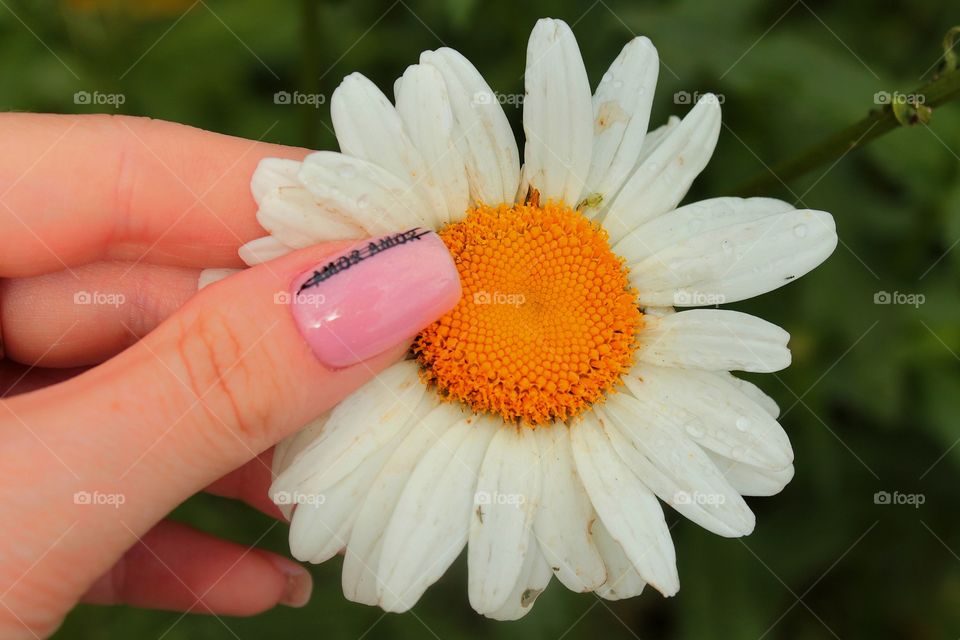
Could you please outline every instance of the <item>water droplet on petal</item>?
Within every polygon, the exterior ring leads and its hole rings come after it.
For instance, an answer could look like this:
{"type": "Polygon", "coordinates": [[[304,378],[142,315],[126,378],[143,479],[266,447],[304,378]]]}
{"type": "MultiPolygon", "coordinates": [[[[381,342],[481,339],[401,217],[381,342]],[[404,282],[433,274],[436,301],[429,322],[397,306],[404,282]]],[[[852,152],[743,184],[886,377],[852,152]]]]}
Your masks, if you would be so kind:
{"type": "Polygon", "coordinates": [[[736,428],[740,431],[745,431],[749,428],[750,424],[750,420],[744,416],[740,416],[736,421],[736,428]]]}
{"type": "Polygon", "coordinates": [[[349,179],[355,177],[356,172],[353,166],[347,165],[342,165],[339,169],[338,174],[343,178],[349,179]]]}
{"type": "Polygon", "coordinates": [[[794,227],[794,235],[799,238],[804,238],[807,234],[807,226],[804,224],[799,224],[794,227]]]}
{"type": "Polygon", "coordinates": [[[728,240],[724,240],[721,244],[721,248],[723,252],[728,254],[732,252],[733,248],[732,243],[728,240]]]}

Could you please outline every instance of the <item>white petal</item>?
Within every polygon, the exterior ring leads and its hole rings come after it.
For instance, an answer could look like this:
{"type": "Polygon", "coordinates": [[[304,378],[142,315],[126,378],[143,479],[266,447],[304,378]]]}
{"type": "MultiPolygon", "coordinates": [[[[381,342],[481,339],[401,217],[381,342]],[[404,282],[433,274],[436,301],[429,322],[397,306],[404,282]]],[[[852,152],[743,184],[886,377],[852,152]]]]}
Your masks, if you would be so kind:
{"type": "Polygon", "coordinates": [[[283,244],[276,238],[272,236],[265,236],[248,242],[241,246],[238,251],[239,256],[248,266],[252,266],[264,263],[287,254],[293,251],[293,249],[283,244]]]}
{"type": "Polygon", "coordinates": [[[440,214],[437,224],[442,225],[453,219],[461,219],[469,204],[469,188],[464,160],[453,140],[454,121],[446,86],[442,77],[435,67],[424,65],[409,66],[395,88],[396,107],[405,129],[424,160],[426,173],[422,180],[436,186],[444,196],[445,208],[440,214]]]}
{"type": "Polygon", "coordinates": [[[265,158],[260,161],[251,178],[251,191],[256,203],[260,204],[266,195],[282,188],[301,186],[297,177],[301,162],[293,160],[277,158],[265,158]]]}
{"type": "Polygon", "coordinates": [[[358,73],[347,75],[331,97],[331,116],[335,132],[342,152],[378,165],[402,180],[413,193],[428,207],[420,213],[432,226],[439,226],[446,210],[446,203],[438,184],[430,178],[424,159],[404,129],[400,116],[388,99],[369,79],[358,73]]]}
{"type": "Polygon", "coordinates": [[[243,270],[244,269],[222,268],[210,268],[201,270],[197,285],[198,290],[202,289],[212,284],[228,277],[243,270]]]}
{"type": "Polygon", "coordinates": [[[570,28],[561,20],[541,19],[536,22],[528,43],[523,114],[523,121],[526,138],[524,154],[525,177],[531,186],[540,191],[542,200],[561,200],[572,206],[577,203],[589,170],[592,144],[593,126],[589,83],[576,40],[570,28]]]}
{"type": "Polygon", "coordinates": [[[277,492],[292,492],[308,483],[317,493],[338,482],[410,425],[411,418],[424,415],[429,405],[421,402],[426,387],[420,382],[416,362],[402,361],[381,372],[375,378],[343,400],[333,409],[320,435],[301,451],[286,470],[277,477],[270,489],[271,495],[277,492]]]}
{"type": "Polygon", "coordinates": [[[729,303],[753,297],[777,288],[807,273],[826,259],[836,247],[837,237],[833,217],[824,211],[798,210],[736,223],[698,233],[693,233],[636,261],[629,259],[631,281],[640,285],[640,304],[691,306],[703,305],[698,299],[707,298],[729,303]]]}
{"type": "Polygon", "coordinates": [[[663,366],[723,371],[736,370],[767,373],[783,369],[790,364],[791,356],[787,345],[789,334],[777,326],[751,315],[735,311],[711,309],[694,309],[659,318],[645,316],[640,336],[640,346],[636,353],[637,360],[663,366]]]}
{"type": "Polygon", "coordinates": [[[577,473],[571,449],[569,428],[562,424],[554,424],[548,428],[535,430],[539,443],[542,477],[539,509],[536,514],[534,528],[543,554],[561,582],[569,589],[579,592],[592,591],[607,580],[604,564],[592,539],[591,530],[597,520],[589,498],[577,473]]]}
{"type": "Polygon", "coordinates": [[[665,405],[665,410],[683,425],[687,435],[699,445],[723,456],[749,464],[773,470],[782,469],[793,462],[793,453],[788,437],[780,425],[760,406],[731,381],[732,376],[690,369],[676,369],[638,363],[623,380],[634,397],[665,405]]]}
{"type": "Polygon", "coordinates": [[[304,248],[323,241],[346,239],[357,239],[370,235],[386,233],[390,229],[379,220],[371,219],[366,212],[356,207],[339,209],[321,203],[303,186],[284,188],[265,195],[261,202],[257,215],[257,221],[281,243],[292,248],[304,248]]]}
{"type": "Polygon", "coordinates": [[[501,427],[492,439],[480,469],[470,526],[468,550],[469,598],[472,607],[481,614],[491,614],[504,605],[519,577],[524,563],[534,519],[539,502],[541,475],[537,443],[532,429],[501,427]]]}
{"type": "MultiPolygon", "coordinates": [[[[365,495],[387,457],[388,451],[384,449],[367,459],[349,475],[332,486],[321,487],[305,483],[289,494],[295,506],[291,520],[289,539],[291,554],[299,560],[315,563],[321,563],[333,557],[346,545],[352,525],[365,495]]],[[[274,500],[280,494],[274,494],[274,500]]]]}
{"type": "Polygon", "coordinates": [[[641,593],[646,584],[642,577],[630,561],[620,544],[615,541],[607,530],[602,521],[598,519],[594,525],[593,530],[594,539],[605,566],[606,578],[603,584],[596,589],[597,595],[607,600],[618,600],[636,596],[641,593]]]}
{"type": "Polygon", "coordinates": [[[485,614],[489,618],[503,621],[518,620],[531,610],[536,599],[545,589],[549,583],[552,573],[550,568],[539,548],[532,530],[529,535],[528,549],[518,578],[505,602],[499,609],[485,614]]]}
{"type": "Polygon", "coordinates": [[[675,129],[669,132],[663,140],[634,172],[614,199],[603,219],[603,225],[610,234],[611,243],[616,243],[627,233],[641,224],[674,208],[684,196],[695,178],[707,164],[714,149],[719,135],[720,125],[720,104],[714,96],[708,94],[696,104],[675,129]]]}
{"type": "Polygon", "coordinates": [[[479,201],[490,204],[510,203],[517,191],[520,162],[515,138],[501,106],[494,93],[473,65],[459,53],[448,48],[421,53],[420,63],[433,66],[441,73],[447,88],[454,119],[454,140],[463,157],[466,167],[471,201],[479,201]]]}
{"type": "Polygon", "coordinates": [[[728,380],[759,405],[770,415],[775,419],[779,417],[780,411],[779,407],[776,401],[754,384],[728,373],[716,373],[715,375],[721,376],[728,380]]]}
{"type": "MultiPolygon", "coordinates": [[[[271,474],[273,480],[287,469],[299,453],[320,436],[330,414],[326,412],[306,425],[299,431],[276,444],[272,457],[271,474]]],[[[287,520],[291,519],[294,506],[292,500],[284,500],[285,504],[276,504],[287,520]]]]}
{"type": "Polygon", "coordinates": [[[764,469],[741,463],[712,453],[708,451],[708,455],[713,459],[719,470],[738,493],[744,496],[771,496],[780,492],[792,479],[794,475],[794,468],[792,464],[780,470],[774,470],[764,469]]]}
{"type": "Polygon", "coordinates": [[[467,540],[479,468],[489,443],[499,425],[490,418],[474,418],[463,419],[450,427],[420,460],[405,486],[384,534],[378,571],[380,604],[385,611],[402,612],[413,606],[429,585],[436,581],[457,557],[467,540]]]}
{"type": "MultiPolygon", "coordinates": [[[[421,226],[433,228],[423,214],[430,207],[404,181],[377,165],[357,158],[333,152],[316,152],[306,158],[301,169],[300,178],[327,217],[342,221],[344,225],[360,226],[369,235],[382,235],[391,231],[399,231],[421,226]]],[[[284,238],[279,238],[286,244],[292,244],[284,238]]]]}
{"type": "Polygon", "coordinates": [[[624,394],[615,394],[608,400],[604,414],[610,419],[603,426],[614,448],[636,475],[662,500],[691,520],[714,533],[727,537],[737,537],[750,534],[755,526],[754,515],[738,493],[732,488],[702,449],[684,435],[683,425],[661,410],[661,405],[645,398],[641,400],[624,394]]]}
{"type": "Polygon", "coordinates": [[[384,534],[398,500],[414,469],[424,455],[451,426],[462,418],[462,410],[454,403],[440,403],[421,421],[415,424],[410,432],[392,454],[371,487],[357,517],[343,560],[343,593],[348,599],[370,605],[376,605],[380,598],[377,592],[377,568],[379,564],[384,534]]]}
{"type": "Polygon", "coordinates": [[[658,53],[648,38],[640,36],[634,39],[625,46],[604,75],[593,96],[592,105],[594,121],[592,157],[587,180],[581,197],[601,205],[615,196],[633,171],[647,132],[652,102],[659,71],[658,53]]]}
{"type": "Polygon", "coordinates": [[[571,426],[571,441],[578,472],[597,512],[612,537],[622,548],[640,575],[665,596],[675,595],[679,588],[674,547],[659,502],[647,486],[637,478],[616,452],[600,424],[601,415],[595,410],[586,414],[581,421],[571,426]]]}
{"type": "Polygon", "coordinates": [[[721,197],[696,202],[679,208],[646,222],[629,233],[613,247],[613,251],[632,265],[697,236],[793,210],[789,203],[770,198],[749,198],[721,197]]]}

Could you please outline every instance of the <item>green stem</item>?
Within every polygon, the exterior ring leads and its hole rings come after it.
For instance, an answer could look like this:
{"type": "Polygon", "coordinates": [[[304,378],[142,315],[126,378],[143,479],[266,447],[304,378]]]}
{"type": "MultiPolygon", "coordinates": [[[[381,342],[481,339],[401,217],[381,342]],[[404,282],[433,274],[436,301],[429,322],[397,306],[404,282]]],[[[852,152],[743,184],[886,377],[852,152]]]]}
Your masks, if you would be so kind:
{"type": "Polygon", "coordinates": [[[931,109],[960,97],[960,71],[952,69],[909,94],[892,94],[891,102],[871,111],[866,117],[836,133],[792,158],[776,164],[742,184],[735,192],[739,195],[748,196],[764,193],[771,187],[784,184],[793,179],[831,161],[835,161],[846,154],[895,129],[920,123],[925,124],[929,119],[931,109]],[[904,95],[911,96],[911,102],[902,102],[904,95]]]}

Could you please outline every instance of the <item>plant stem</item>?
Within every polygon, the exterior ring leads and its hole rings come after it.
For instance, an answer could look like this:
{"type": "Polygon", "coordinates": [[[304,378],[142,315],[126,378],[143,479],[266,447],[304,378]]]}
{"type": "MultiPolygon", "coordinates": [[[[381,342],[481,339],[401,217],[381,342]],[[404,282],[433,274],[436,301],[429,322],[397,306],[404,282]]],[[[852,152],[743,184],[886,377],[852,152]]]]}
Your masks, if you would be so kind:
{"type": "MultiPolygon", "coordinates": [[[[895,111],[894,104],[888,103],[879,108],[871,110],[866,117],[836,133],[792,158],[776,164],[742,184],[734,193],[743,196],[762,194],[771,187],[784,183],[830,161],[838,159],[853,149],[863,146],[888,132],[901,127],[926,122],[930,114],[930,109],[960,97],[960,70],[950,70],[907,95],[912,97],[913,103],[908,106],[901,102],[895,111]],[[910,112],[906,116],[904,110],[910,112]]],[[[894,103],[906,94],[895,94],[891,97],[894,103]]]]}

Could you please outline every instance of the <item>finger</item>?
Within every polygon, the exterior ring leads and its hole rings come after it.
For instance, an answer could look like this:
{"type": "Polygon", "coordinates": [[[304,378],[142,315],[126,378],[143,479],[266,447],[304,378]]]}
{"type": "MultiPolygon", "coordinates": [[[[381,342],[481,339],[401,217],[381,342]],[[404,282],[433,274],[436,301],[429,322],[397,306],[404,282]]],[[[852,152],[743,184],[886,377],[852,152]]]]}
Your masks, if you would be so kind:
{"type": "Polygon", "coordinates": [[[255,219],[256,206],[250,194],[250,177],[259,160],[268,156],[301,159],[308,151],[216,134],[181,125],[144,118],[102,115],[76,116],[0,113],[0,139],[4,140],[0,161],[0,233],[6,242],[0,258],[0,277],[19,277],[35,275],[98,260],[143,261],[193,267],[238,266],[237,247],[263,234],[255,219]]]}
{"type": "MultiPolygon", "coordinates": [[[[61,384],[0,402],[0,468],[13,477],[34,478],[38,466],[44,468],[44,481],[11,498],[7,507],[38,531],[71,531],[57,544],[22,529],[9,532],[23,553],[12,559],[12,570],[28,570],[32,560],[72,567],[58,587],[65,602],[85,591],[82,576],[107,571],[106,563],[183,500],[243,464],[322,413],[402,357],[415,333],[453,307],[461,295],[458,275],[450,255],[436,233],[404,233],[358,248],[346,241],[305,249],[206,287],[145,338],[111,360],[61,384]]],[[[398,389],[383,397],[385,409],[405,410],[410,392],[398,389]]],[[[422,390],[415,369],[402,365],[404,389],[422,390]]],[[[26,596],[27,582],[16,585],[4,599],[8,606],[26,596]]]]}
{"type": "Polygon", "coordinates": [[[211,536],[174,522],[163,521],[147,533],[105,574],[90,587],[81,601],[92,604],[124,604],[144,608],[243,616],[255,614],[281,604],[297,607],[307,604],[312,590],[312,580],[308,571],[293,561],[262,550],[249,548],[211,536]]]}
{"type": "Polygon", "coordinates": [[[69,379],[87,370],[86,367],[51,369],[30,366],[8,360],[0,360],[0,398],[3,398],[42,389],[69,379]]]}
{"type": "Polygon", "coordinates": [[[271,475],[271,468],[273,449],[271,448],[247,463],[216,480],[207,487],[206,491],[212,494],[242,501],[276,519],[283,519],[282,513],[270,499],[268,495],[268,490],[272,480],[271,475]]]}
{"type": "Polygon", "coordinates": [[[99,262],[51,274],[0,281],[0,328],[7,357],[21,363],[45,367],[74,367],[99,363],[127,348],[152,330],[196,293],[199,271],[195,269],[136,263],[99,262]]]}

